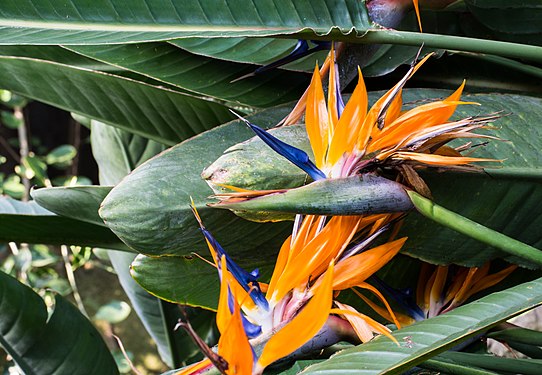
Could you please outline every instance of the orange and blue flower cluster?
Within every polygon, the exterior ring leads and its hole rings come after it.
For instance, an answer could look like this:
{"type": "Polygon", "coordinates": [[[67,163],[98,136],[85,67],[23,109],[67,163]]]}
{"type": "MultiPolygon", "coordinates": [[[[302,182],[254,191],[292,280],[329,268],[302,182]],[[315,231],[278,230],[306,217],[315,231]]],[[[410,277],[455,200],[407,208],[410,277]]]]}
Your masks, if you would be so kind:
{"type": "MultiPolygon", "coordinates": [[[[402,213],[358,216],[335,216],[297,215],[291,236],[282,244],[269,285],[259,281],[258,271],[247,272],[236,264],[205,227],[194,207],[193,209],[221,279],[221,289],[216,321],[221,334],[216,353],[227,365],[218,370],[228,374],[261,374],[266,367],[279,360],[294,356],[306,346],[323,336],[367,342],[379,334],[391,336],[388,328],[350,306],[334,300],[340,291],[352,289],[374,310],[399,327],[450,309],[462,302],[471,294],[499,279],[477,271],[463,271],[450,291],[444,291],[445,268],[438,268],[429,291],[420,292],[423,297],[417,305],[406,296],[400,296],[410,315],[394,313],[383,294],[397,297],[398,293],[372,276],[393,258],[403,248],[406,238],[395,239],[395,231],[377,247],[373,243],[402,219],[402,213]],[[367,298],[359,290],[369,291],[380,303],[367,298]]],[[[446,144],[457,138],[480,138],[489,136],[472,133],[492,120],[493,116],[450,120],[457,106],[469,104],[460,100],[464,82],[449,98],[437,100],[403,111],[402,92],[403,86],[431,55],[412,65],[405,77],[368,109],[368,98],[361,70],[356,88],[345,105],[341,96],[333,47],[324,66],[329,67],[328,95],[326,100],[321,79],[322,71],[316,67],[309,88],[285,123],[290,123],[305,115],[305,123],[314,156],[314,161],[304,152],[277,139],[256,125],[244,120],[267,145],[304,171],[314,180],[340,178],[387,169],[394,171],[407,188],[419,189],[424,184],[414,170],[421,167],[476,168],[471,163],[490,160],[464,156],[459,152],[468,148],[469,144],[454,149],[446,144]]],[[[232,192],[220,195],[222,200],[246,200],[277,192],[236,189],[232,192]]],[[[217,365],[210,358],[183,370],[180,374],[197,374],[217,365]]]]}

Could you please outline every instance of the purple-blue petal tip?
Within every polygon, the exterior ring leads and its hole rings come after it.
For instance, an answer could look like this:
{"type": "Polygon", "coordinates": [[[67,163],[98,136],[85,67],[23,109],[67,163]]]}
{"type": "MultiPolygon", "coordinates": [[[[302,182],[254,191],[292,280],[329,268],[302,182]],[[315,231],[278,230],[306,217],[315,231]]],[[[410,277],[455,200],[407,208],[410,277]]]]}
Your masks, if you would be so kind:
{"type": "Polygon", "coordinates": [[[392,297],[403,310],[410,316],[417,321],[423,320],[426,318],[424,313],[422,309],[415,303],[413,296],[412,288],[400,289],[396,289],[392,287],[379,278],[374,275],[370,277],[369,281],[372,281],[378,285],[387,295],[392,297]]]}
{"type": "Polygon", "coordinates": [[[276,152],[304,171],[315,181],[325,179],[326,175],[310,160],[306,152],[300,149],[290,145],[273,136],[263,129],[258,126],[251,123],[236,113],[232,111],[235,115],[249,126],[261,140],[276,152]]]}

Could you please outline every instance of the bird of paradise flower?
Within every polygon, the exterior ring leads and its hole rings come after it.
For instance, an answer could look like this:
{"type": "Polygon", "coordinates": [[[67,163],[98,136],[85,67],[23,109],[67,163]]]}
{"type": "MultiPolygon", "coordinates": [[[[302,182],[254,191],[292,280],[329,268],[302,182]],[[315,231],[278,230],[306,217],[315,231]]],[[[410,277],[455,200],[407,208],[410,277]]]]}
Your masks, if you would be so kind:
{"type": "MultiPolygon", "coordinates": [[[[329,220],[321,216],[307,216],[282,246],[269,284],[258,283],[258,271],[246,272],[232,260],[203,224],[197,212],[193,206],[194,214],[204,235],[221,280],[221,288],[216,321],[221,334],[217,355],[183,370],[179,374],[197,374],[213,365],[225,374],[261,374],[266,367],[280,359],[304,352],[304,348],[321,349],[343,339],[365,342],[380,334],[391,336],[388,328],[350,306],[333,300],[334,293],[354,287],[366,289],[375,294],[385,306],[389,306],[382,293],[364,281],[386,264],[399,252],[407,238],[402,238],[368,249],[373,240],[383,233],[390,224],[389,215],[374,215],[370,217],[333,217],[329,220]]],[[[389,308],[389,316],[395,316],[389,308]]]]}
{"type": "MultiPolygon", "coordinates": [[[[328,97],[326,102],[319,69],[316,67],[304,101],[305,125],[314,157],[314,163],[305,152],[283,142],[256,125],[239,116],[267,145],[304,171],[315,181],[328,178],[341,178],[366,173],[374,173],[383,169],[396,172],[400,181],[407,186],[425,195],[429,195],[429,190],[417,173],[417,168],[434,167],[444,169],[481,170],[474,162],[494,162],[498,160],[463,156],[461,152],[473,147],[470,142],[455,148],[446,145],[451,141],[460,138],[495,138],[488,135],[473,133],[474,130],[486,127],[488,123],[498,118],[498,114],[450,120],[458,105],[478,105],[472,102],[460,101],[465,82],[447,98],[423,104],[403,111],[402,91],[406,82],[433,54],[428,54],[420,62],[413,64],[405,76],[368,110],[368,96],[360,69],[358,83],[345,106],[341,97],[336,64],[330,63],[328,97]]],[[[233,191],[215,195],[221,201],[214,206],[221,208],[234,208],[235,204],[271,194],[279,194],[285,190],[251,191],[225,185],[220,185],[233,191]]],[[[299,115],[299,105],[291,113],[299,115]]],[[[332,47],[330,57],[333,62],[335,54],[332,47]]]]}
{"type": "Polygon", "coordinates": [[[423,262],[419,272],[418,282],[415,292],[409,289],[399,290],[391,287],[381,280],[375,277],[371,278],[372,283],[378,286],[395,304],[397,308],[393,317],[388,312],[387,307],[381,306],[362,295],[357,294],[375,311],[389,321],[398,320],[405,326],[418,321],[438,316],[454,309],[466,302],[470,297],[495,285],[502,281],[519,267],[515,265],[510,265],[495,272],[491,273],[491,261],[479,267],[463,267],[454,265],[446,266],[438,266],[423,262]]]}

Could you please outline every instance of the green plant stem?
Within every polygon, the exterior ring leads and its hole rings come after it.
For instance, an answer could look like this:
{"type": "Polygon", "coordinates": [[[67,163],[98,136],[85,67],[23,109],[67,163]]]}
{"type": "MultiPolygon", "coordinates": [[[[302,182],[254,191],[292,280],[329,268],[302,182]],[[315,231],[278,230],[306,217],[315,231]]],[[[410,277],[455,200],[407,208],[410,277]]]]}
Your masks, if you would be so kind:
{"type": "Polygon", "coordinates": [[[417,193],[409,190],[408,194],[418,212],[430,219],[444,226],[501,250],[509,254],[517,256],[535,263],[542,266],[542,251],[484,226],[438,205],[417,193]]]}
{"type": "Polygon", "coordinates": [[[504,345],[529,357],[533,359],[542,359],[542,349],[540,349],[540,347],[532,345],[516,342],[510,341],[502,345],[504,345]]]}
{"type": "Polygon", "coordinates": [[[498,373],[470,366],[457,363],[452,363],[445,361],[434,359],[430,359],[417,366],[424,369],[432,370],[448,374],[455,375],[493,375],[498,373]]]}
{"type": "Polygon", "coordinates": [[[439,355],[443,360],[447,360],[463,364],[467,366],[473,366],[499,372],[516,373],[528,375],[539,375],[542,362],[541,360],[531,359],[526,359],[506,358],[489,355],[483,355],[470,353],[454,352],[447,352],[439,355]]]}
{"type": "Polygon", "coordinates": [[[542,332],[534,330],[521,327],[518,327],[506,329],[490,333],[487,337],[502,341],[506,341],[504,342],[512,341],[535,346],[542,346],[542,332]]]}
{"type": "Polygon", "coordinates": [[[113,334],[113,338],[117,341],[118,346],[122,353],[125,359],[128,363],[132,371],[137,375],[142,375],[140,371],[135,367],[132,361],[128,355],[121,340],[117,335],[113,334]]]}
{"type": "Polygon", "coordinates": [[[423,33],[391,30],[369,30],[363,37],[349,38],[348,42],[361,43],[374,43],[419,46],[423,44],[428,47],[461,51],[482,53],[501,56],[524,59],[536,62],[542,62],[542,47],[506,42],[473,38],[454,36],[423,33]]]}
{"type": "MultiPolygon", "coordinates": [[[[8,245],[14,257],[16,258],[20,257],[21,252],[29,252],[28,244],[20,244],[18,245],[14,242],[9,242],[8,245]]],[[[28,282],[28,276],[27,272],[28,270],[28,266],[27,266],[22,265],[19,270],[19,267],[17,267],[17,274],[18,278],[21,282],[26,283],[28,282]]]]}
{"type": "MultiPolygon", "coordinates": [[[[23,113],[21,107],[14,107],[14,116],[21,122],[17,129],[18,133],[19,146],[20,160],[24,160],[28,157],[29,153],[29,147],[27,131],[23,113]]],[[[24,193],[21,201],[28,201],[29,197],[30,187],[30,181],[23,173],[22,177],[22,181],[24,188],[24,193]]]]}
{"type": "Polygon", "coordinates": [[[79,171],[78,169],[79,165],[80,152],[81,144],[81,124],[75,120],[71,119],[70,124],[74,126],[71,127],[72,131],[72,144],[77,151],[76,155],[73,159],[70,169],[70,174],[73,176],[77,176],[79,171]]]}
{"type": "Polygon", "coordinates": [[[79,293],[74,274],[72,266],[69,258],[68,249],[67,245],[61,245],[61,252],[65,267],[67,278],[70,284],[74,298],[80,311],[85,317],[90,318],[85,308],[81,297],[79,293]]]}

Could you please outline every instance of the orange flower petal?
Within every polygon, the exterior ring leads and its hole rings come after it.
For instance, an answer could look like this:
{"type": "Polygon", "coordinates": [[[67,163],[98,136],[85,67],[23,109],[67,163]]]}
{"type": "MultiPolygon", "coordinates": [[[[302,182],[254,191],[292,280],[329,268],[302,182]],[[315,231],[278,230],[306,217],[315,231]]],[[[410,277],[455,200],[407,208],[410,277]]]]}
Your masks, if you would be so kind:
{"type": "Polygon", "coordinates": [[[327,149],[328,142],[329,120],[328,113],[318,66],[316,65],[308,91],[307,98],[307,102],[305,118],[307,132],[311,145],[315,159],[316,166],[320,168],[324,165],[325,156],[327,149]]]}
{"type": "Polygon", "coordinates": [[[337,314],[341,314],[346,318],[353,328],[361,342],[364,343],[370,341],[374,336],[373,330],[371,326],[362,318],[354,314],[347,314],[342,312],[346,310],[357,313],[357,311],[352,307],[348,305],[335,301],[335,303],[339,309],[332,309],[331,312],[337,314]]]}
{"type": "Polygon", "coordinates": [[[395,241],[387,243],[341,261],[337,264],[333,284],[333,290],[342,290],[350,288],[360,284],[386,264],[399,252],[407,238],[406,237],[395,241]]]}
{"type": "MultiPolygon", "coordinates": [[[[345,249],[356,232],[361,218],[354,216],[338,216],[331,219],[318,234],[313,230],[313,236],[305,243],[303,247],[298,248],[298,242],[294,241],[295,252],[293,251],[290,259],[278,281],[271,297],[271,301],[277,301],[281,299],[289,292],[293,289],[307,283],[309,278],[314,279],[318,278],[325,270],[324,265],[328,263],[345,249]]],[[[316,221],[310,230],[317,228],[319,223],[316,221]]]]}
{"type": "Polygon", "coordinates": [[[276,285],[282,274],[289,258],[290,254],[291,237],[290,235],[282,245],[278,255],[277,260],[273,272],[269,285],[267,289],[266,295],[268,299],[272,296],[276,288],[276,285]]]}
{"type": "Polygon", "coordinates": [[[442,306],[443,292],[448,273],[448,266],[438,266],[436,271],[436,275],[433,283],[431,287],[430,295],[430,299],[429,316],[433,316],[437,315],[442,306]]]}
{"type": "Polygon", "coordinates": [[[234,312],[230,320],[229,324],[224,333],[220,337],[218,345],[218,353],[228,364],[227,374],[244,375],[251,375],[252,373],[254,361],[252,349],[244,330],[241,318],[239,305],[234,302],[234,312]]]}
{"type": "Polygon", "coordinates": [[[502,162],[502,160],[488,159],[484,158],[464,157],[456,157],[446,156],[431,154],[426,154],[411,152],[395,152],[391,157],[392,159],[401,160],[406,160],[415,161],[423,164],[440,166],[444,166],[465,165],[475,162],[502,162]]]}
{"type": "Polygon", "coordinates": [[[433,265],[426,263],[422,263],[419,274],[416,292],[416,303],[424,312],[427,311],[429,304],[429,294],[431,279],[435,275],[432,273],[433,265]]]}
{"type": "MultiPolygon", "coordinates": [[[[309,88],[307,88],[302,96],[296,104],[294,108],[288,116],[280,122],[282,124],[286,126],[298,123],[304,113],[306,109],[307,100],[308,96],[309,88]]],[[[325,60],[320,69],[320,78],[324,77],[328,72],[331,65],[331,57],[329,53],[325,60]]]]}
{"type": "Polygon", "coordinates": [[[332,45],[330,53],[331,59],[331,63],[329,75],[328,94],[328,106],[329,118],[328,137],[330,141],[334,131],[339,121],[339,116],[337,106],[338,101],[337,94],[337,81],[338,79],[336,70],[335,59],[335,52],[333,44],[332,45]]]}
{"type": "MultiPolygon", "coordinates": [[[[238,284],[227,268],[226,258],[222,255],[221,262],[222,278],[220,296],[216,322],[221,334],[218,345],[218,353],[228,364],[227,374],[249,375],[252,374],[253,362],[253,353],[243,326],[240,307],[238,300],[239,296],[235,294],[233,285],[238,284]],[[233,295],[233,314],[230,310],[228,300],[229,290],[233,295]]],[[[251,298],[245,298],[246,301],[251,298]]]]}
{"type": "Polygon", "coordinates": [[[358,319],[362,320],[372,328],[376,332],[385,335],[397,344],[399,345],[397,339],[390,334],[391,331],[384,326],[377,322],[371,318],[365,315],[360,313],[353,309],[351,310],[331,309],[330,313],[336,314],[340,314],[345,316],[351,315],[358,319]]]}
{"type": "Polygon", "coordinates": [[[199,362],[193,364],[180,370],[180,371],[175,373],[174,375],[188,375],[201,373],[205,370],[209,369],[213,366],[211,362],[208,358],[205,359],[199,362]]]}
{"type": "Polygon", "coordinates": [[[299,348],[315,336],[324,325],[328,317],[332,302],[333,261],[327,269],[324,279],[320,287],[312,298],[294,318],[274,335],[271,338],[266,344],[258,361],[257,367],[262,369],[279,359],[284,357],[290,354],[299,348]]]}
{"type": "Polygon", "coordinates": [[[412,0],[415,10],[416,16],[417,18],[420,31],[421,32],[423,32],[421,21],[420,13],[419,8],[418,0],[412,0]]]}
{"type": "Polygon", "coordinates": [[[444,100],[426,104],[416,107],[404,113],[394,121],[388,125],[379,134],[373,134],[373,141],[368,148],[368,152],[372,152],[392,146],[398,143],[411,134],[426,128],[439,125],[445,124],[455,111],[458,104],[479,104],[471,102],[463,102],[459,101],[462,92],[465,84],[465,80],[462,84],[454,93],[444,100]]]}
{"type": "MultiPolygon", "coordinates": [[[[368,99],[366,89],[361,71],[358,66],[358,82],[350,99],[346,105],[336,128],[334,132],[333,137],[330,143],[327,162],[328,165],[333,165],[341,158],[343,154],[353,152],[359,134],[367,112],[368,99]]],[[[367,133],[371,132],[368,129],[367,133]]]]}
{"type": "Polygon", "coordinates": [[[469,294],[469,297],[483,290],[495,285],[503,280],[515,270],[519,267],[516,265],[512,265],[494,274],[485,277],[476,284],[471,290],[469,294]]]}

